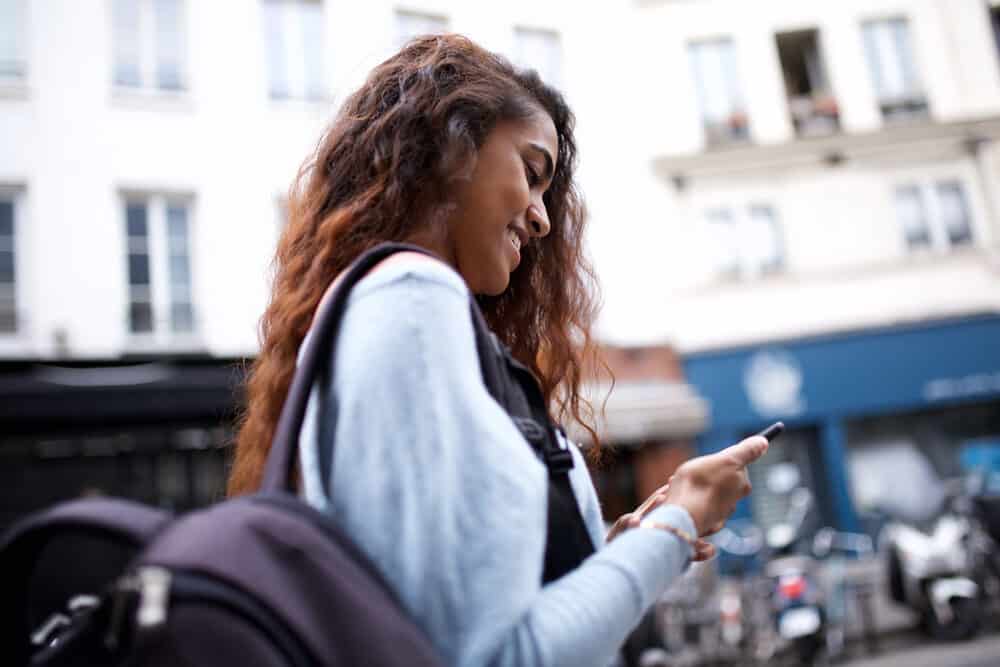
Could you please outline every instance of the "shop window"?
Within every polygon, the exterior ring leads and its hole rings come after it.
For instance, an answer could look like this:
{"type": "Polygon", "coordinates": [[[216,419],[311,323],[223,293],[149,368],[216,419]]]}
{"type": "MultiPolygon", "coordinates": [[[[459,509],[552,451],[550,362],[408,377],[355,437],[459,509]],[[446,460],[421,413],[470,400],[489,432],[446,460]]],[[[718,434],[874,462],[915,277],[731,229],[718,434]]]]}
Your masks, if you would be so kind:
{"type": "Polygon", "coordinates": [[[557,32],[550,30],[519,27],[515,29],[515,61],[519,66],[536,70],[541,78],[547,83],[557,86],[561,85],[561,75],[562,63],[560,38],[557,32]]]}
{"type": "Polygon", "coordinates": [[[317,0],[262,0],[262,16],[266,49],[269,92],[271,98],[280,100],[291,99],[319,100],[325,96],[324,76],[323,23],[322,3],[317,0]]]}
{"type": "Polygon", "coordinates": [[[185,89],[185,71],[183,17],[182,0],[114,0],[112,13],[114,49],[114,82],[116,86],[127,88],[141,88],[174,91],[185,89]]]}
{"type": "Polygon", "coordinates": [[[716,273],[721,277],[727,279],[753,278],[780,272],[784,266],[784,254],[780,228],[774,208],[768,205],[751,205],[745,209],[723,208],[709,210],[706,215],[711,253],[716,258],[716,273]]]}
{"type": "Polygon", "coordinates": [[[16,245],[15,241],[17,202],[16,194],[5,194],[0,191],[0,334],[11,334],[16,332],[18,327],[16,289],[16,245]]]}
{"type": "Polygon", "coordinates": [[[936,249],[941,250],[972,244],[973,240],[971,214],[964,187],[960,181],[948,180],[930,184],[908,184],[897,187],[895,193],[895,204],[897,220],[902,230],[907,247],[912,251],[936,249]]]}
{"type": "Polygon", "coordinates": [[[784,79],[790,114],[797,134],[801,136],[812,136],[836,132],[839,127],[839,114],[836,100],[832,94],[826,74],[820,47],[819,34],[815,29],[777,34],[776,38],[779,57],[784,79]]]}
{"type": "Polygon", "coordinates": [[[191,206],[189,200],[156,196],[128,195],[124,202],[127,245],[126,244],[129,305],[128,312],[128,329],[133,336],[147,339],[151,342],[169,342],[194,333],[195,329],[190,250],[190,220],[191,206]]]}
{"type": "Polygon", "coordinates": [[[847,421],[846,426],[850,490],[853,504],[867,530],[874,536],[885,519],[896,517],[916,521],[931,517],[939,510],[947,492],[947,482],[972,472],[971,467],[981,461],[970,454],[980,454],[984,443],[1000,443],[1000,403],[993,401],[922,410],[918,412],[890,414],[847,421]],[[905,480],[906,484],[886,485],[886,479],[905,480]]]}
{"type": "Polygon", "coordinates": [[[917,70],[909,25],[905,18],[866,22],[862,27],[865,52],[877,99],[883,118],[888,121],[926,116],[928,107],[917,70]]]}
{"type": "Polygon", "coordinates": [[[734,43],[729,38],[691,43],[688,47],[689,56],[700,105],[702,120],[709,146],[749,140],[748,117],[739,81],[734,43]]]}
{"type": "Polygon", "coordinates": [[[398,50],[410,40],[418,36],[445,33],[448,29],[448,20],[446,16],[409,11],[397,10],[395,14],[395,45],[398,50]]]}
{"type": "Polygon", "coordinates": [[[0,0],[0,81],[21,81],[25,78],[27,71],[25,38],[27,23],[25,19],[26,0],[0,0]]]}

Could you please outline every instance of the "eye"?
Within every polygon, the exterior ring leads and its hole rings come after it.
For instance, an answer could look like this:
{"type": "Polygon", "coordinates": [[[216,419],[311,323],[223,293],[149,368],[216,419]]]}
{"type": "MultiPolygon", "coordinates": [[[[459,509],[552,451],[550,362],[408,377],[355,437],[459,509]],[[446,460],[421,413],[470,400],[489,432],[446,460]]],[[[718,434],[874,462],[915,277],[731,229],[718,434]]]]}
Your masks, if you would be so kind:
{"type": "Polygon", "coordinates": [[[537,172],[533,166],[527,160],[524,163],[525,168],[525,172],[529,185],[533,187],[540,182],[540,178],[537,172]]]}

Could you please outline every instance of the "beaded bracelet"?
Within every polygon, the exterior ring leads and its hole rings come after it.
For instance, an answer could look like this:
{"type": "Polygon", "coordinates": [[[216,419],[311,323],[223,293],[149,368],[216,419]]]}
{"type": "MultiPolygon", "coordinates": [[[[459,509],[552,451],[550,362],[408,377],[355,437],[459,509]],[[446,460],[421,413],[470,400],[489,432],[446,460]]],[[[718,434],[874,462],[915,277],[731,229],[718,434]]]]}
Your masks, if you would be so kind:
{"type": "Polygon", "coordinates": [[[668,524],[647,519],[643,519],[637,527],[642,528],[663,530],[672,534],[685,543],[694,551],[696,551],[696,541],[688,532],[668,524]]]}

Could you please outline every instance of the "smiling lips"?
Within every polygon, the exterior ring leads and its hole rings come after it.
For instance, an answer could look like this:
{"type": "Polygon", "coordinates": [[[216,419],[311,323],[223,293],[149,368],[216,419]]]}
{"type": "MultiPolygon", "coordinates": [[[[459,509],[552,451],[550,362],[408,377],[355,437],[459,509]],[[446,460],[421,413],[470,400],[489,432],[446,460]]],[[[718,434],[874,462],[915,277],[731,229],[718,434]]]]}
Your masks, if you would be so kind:
{"type": "Polygon", "coordinates": [[[514,228],[508,228],[508,235],[510,240],[516,251],[520,252],[522,241],[520,236],[514,228]]]}
{"type": "Polygon", "coordinates": [[[507,228],[507,233],[508,239],[514,251],[514,260],[513,265],[510,270],[512,272],[516,269],[520,262],[521,258],[521,249],[527,240],[524,233],[520,230],[512,226],[507,228]]]}

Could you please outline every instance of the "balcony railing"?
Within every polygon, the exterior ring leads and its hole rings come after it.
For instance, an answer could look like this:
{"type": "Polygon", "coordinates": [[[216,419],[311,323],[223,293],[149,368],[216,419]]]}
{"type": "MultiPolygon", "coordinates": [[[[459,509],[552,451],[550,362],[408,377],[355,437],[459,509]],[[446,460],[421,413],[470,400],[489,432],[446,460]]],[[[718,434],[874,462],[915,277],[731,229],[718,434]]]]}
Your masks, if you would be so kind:
{"type": "Polygon", "coordinates": [[[737,110],[730,113],[728,117],[721,121],[705,119],[705,126],[706,145],[711,148],[749,141],[749,124],[747,114],[741,110],[737,110]]]}
{"type": "Polygon", "coordinates": [[[827,95],[818,96],[814,95],[793,97],[789,101],[789,109],[797,137],[803,137],[824,136],[838,132],[840,127],[839,122],[839,108],[836,100],[833,96],[827,95]]]}
{"type": "Polygon", "coordinates": [[[905,95],[881,97],[878,101],[883,119],[887,121],[918,119],[925,118],[928,114],[928,106],[926,98],[922,93],[914,92],[905,95]]]}

